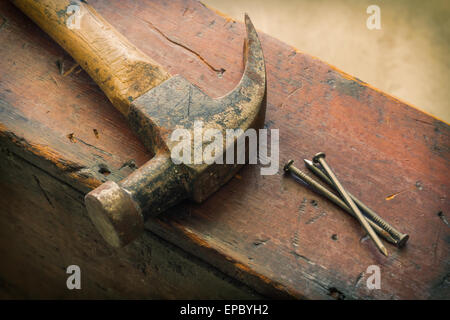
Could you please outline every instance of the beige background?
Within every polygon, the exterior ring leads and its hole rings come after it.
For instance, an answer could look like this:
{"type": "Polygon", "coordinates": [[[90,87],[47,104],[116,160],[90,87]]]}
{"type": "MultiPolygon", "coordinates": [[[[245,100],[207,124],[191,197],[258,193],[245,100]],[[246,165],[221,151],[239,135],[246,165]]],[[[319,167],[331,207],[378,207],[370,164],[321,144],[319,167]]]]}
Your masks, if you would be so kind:
{"type": "Polygon", "coordinates": [[[444,120],[450,123],[450,0],[421,1],[417,0],[380,0],[376,1],[356,0],[203,0],[203,3],[241,21],[245,12],[249,14],[257,29],[273,36],[295,47],[300,51],[313,55],[366,82],[412,105],[444,120]],[[377,4],[381,10],[381,30],[367,30],[366,21],[369,16],[365,11],[370,4],[377,4]]]}

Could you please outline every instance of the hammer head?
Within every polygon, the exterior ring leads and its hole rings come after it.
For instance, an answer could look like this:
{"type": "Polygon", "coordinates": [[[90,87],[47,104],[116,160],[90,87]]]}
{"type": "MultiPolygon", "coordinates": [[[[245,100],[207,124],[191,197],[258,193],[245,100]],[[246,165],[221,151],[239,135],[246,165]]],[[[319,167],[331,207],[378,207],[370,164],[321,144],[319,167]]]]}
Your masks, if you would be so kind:
{"type": "Polygon", "coordinates": [[[244,45],[245,70],[239,84],[229,93],[223,97],[214,99],[208,96],[197,87],[178,75],[171,78],[142,95],[133,102],[127,117],[132,128],[139,136],[145,145],[156,156],[119,183],[108,181],[86,195],[85,202],[92,221],[108,243],[116,247],[126,245],[141,233],[146,218],[159,213],[184,199],[189,198],[197,202],[203,201],[231,178],[242,165],[238,164],[224,164],[220,161],[213,162],[206,159],[199,163],[194,159],[197,149],[204,150],[212,141],[201,141],[200,145],[193,139],[197,134],[203,135],[204,130],[213,129],[226,137],[226,130],[233,129],[238,133],[232,141],[219,141],[222,145],[221,154],[212,154],[215,159],[225,159],[226,152],[235,148],[236,141],[250,128],[260,128],[264,125],[266,86],[266,74],[263,54],[257,34],[247,14],[245,20],[247,35],[244,45]],[[190,141],[189,147],[192,161],[181,163],[173,158],[173,151],[182,142],[173,140],[173,132],[181,129],[188,134],[190,141]],[[202,128],[195,125],[201,122],[202,128]]]}

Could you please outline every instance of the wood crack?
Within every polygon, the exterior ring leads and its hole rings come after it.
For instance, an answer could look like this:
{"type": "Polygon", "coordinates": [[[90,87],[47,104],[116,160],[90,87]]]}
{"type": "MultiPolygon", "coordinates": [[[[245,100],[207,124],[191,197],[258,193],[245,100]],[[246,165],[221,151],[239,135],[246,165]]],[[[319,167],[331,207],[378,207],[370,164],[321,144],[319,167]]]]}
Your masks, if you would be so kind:
{"type": "Polygon", "coordinates": [[[226,70],[223,68],[218,69],[213,66],[204,58],[198,53],[192,49],[185,45],[177,41],[170,38],[152,23],[149,21],[140,18],[143,22],[147,23],[150,27],[156,31],[169,42],[178,46],[188,51],[196,56],[201,61],[211,70],[213,71],[220,77],[223,75],[226,70]]]}
{"type": "Polygon", "coordinates": [[[77,138],[77,142],[78,141],[87,146],[93,148],[98,151],[104,154],[111,156],[113,156],[112,154],[97,147],[84,141],[79,138],[77,138]]]}
{"type": "Polygon", "coordinates": [[[46,199],[48,203],[49,203],[52,208],[55,208],[49,197],[47,193],[43,188],[40,183],[39,178],[38,180],[37,176],[33,175],[34,178],[37,184],[38,188],[39,188],[46,199]]]}
{"type": "Polygon", "coordinates": [[[286,97],[281,104],[280,108],[281,107],[283,107],[288,100],[289,102],[290,97],[295,94],[298,90],[302,89],[302,86],[299,87],[291,91],[286,97]]]}
{"type": "Polygon", "coordinates": [[[100,152],[109,156],[113,156],[112,154],[104,150],[84,141],[78,137],[75,137],[74,133],[71,133],[67,135],[67,138],[73,143],[80,142],[85,145],[94,149],[100,152]]]}

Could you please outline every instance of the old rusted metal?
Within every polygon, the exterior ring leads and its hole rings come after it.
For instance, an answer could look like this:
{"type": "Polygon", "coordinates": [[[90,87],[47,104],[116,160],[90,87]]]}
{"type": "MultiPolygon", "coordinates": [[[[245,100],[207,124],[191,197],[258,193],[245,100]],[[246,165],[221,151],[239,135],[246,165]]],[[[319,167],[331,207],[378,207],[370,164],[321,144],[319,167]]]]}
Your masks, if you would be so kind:
{"type": "Polygon", "coordinates": [[[328,165],[325,160],[325,153],[321,152],[316,154],[313,158],[313,163],[318,163],[322,166],[339,193],[346,203],[352,210],[360,223],[374,242],[379,250],[386,256],[388,255],[387,249],[384,246],[374,231],[352,199],[348,194],[339,181],[331,169],[328,165]]]}
{"type": "MultiPolygon", "coordinates": [[[[394,243],[399,247],[403,247],[409,239],[409,234],[404,234],[399,231],[389,223],[386,221],[352,194],[348,192],[348,194],[359,208],[364,213],[371,219],[380,227],[387,232],[396,239],[394,243]]],[[[304,159],[305,164],[307,168],[313,172],[319,178],[330,186],[330,187],[335,188],[334,184],[332,182],[324,172],[314,165],[312,161],[304,159]]]]}
{"type": "MultiPolygon", "coordinates": [[[[123,246],[139,235],[142,229],[143,222],[149,217],[160,213],[182,200],[189,198],[200,203],[231,178],[242,165],[236,164],[193,164],[175,164],[171,158],[171,152],[177,143],[170,140],[171,133],[176,129],[187,129],[194,138],[194,121],[202,121],[204,128],[213,128],[225,133],[225,129],[245,129],[261,127],[264,121],[265,77],[264,59],[258,38],[250,19],[246,15],[247,38],[245,47],[246,66],[242,79],[235,89],[222,98],[212,99],[181,76],[175,76],[133,101],[128,116],[129,123],[147,147],[155,154],[154,158],[119,183],[111,182],[92,191],[85,198],[87,208],[92,219],[106,239],[114,246],[123,246]],[[131,212],[129,202],[135,203],[131,212]],[[114,208],[110,209],[108,203],[114,203],[114,208]]],[[[224,152],[230,148],[234,148],[234,141],[232,145],[223,145],[224,152]]],[[[202,148],[206,146],[209,141],[202,142],[202,148]]],[[[225,153],[216,157],[226,157],[225,153]]],[[[194,141],[190,144],[194,149],[194,141]]]]}
{"type": "MultiPolygon", "coordinates": [[[[189,198],[197,202],[202,202],[232,177],[242,164],[201,163],[197,164],[175,164],[171,158],[171,152],[178,142],[170,141],[171,133],[177,129],[186,129],[194,137],[194,121],[202,121],[203,129],[218,129],[224,136],[227,129],[241,129],[242,134],[249,128],[260,128],[264,124],[266,88],[266,76],[263,52],[256,32],[247,14],[245,20],[247,35],[244,47],[245,70],[239,84],[229,93],[221,98],[213,99],[179,75],[171,77],[163,68],[130,43],[87,4],[79,1],[47,0],[38,2],[15,0],[15,4],[56,40],[62,47],[68,51],[99,85],[116,108],[126,116],[131,127],[137,134],[154,157],[119,183],[108,181],[86,195],[85,203],[92,221],[108,243],[116,247],[126,245],[141,233],[145,221],[148,217],[162,212],[182,200],[189,198]],[[68,25],[68,7],[75,4],[80,12],[81,21],[79,28],[71,29],[68,25]]],[[[215,159],[226,156],[226,150],[233,148],[240,136],[235,136],[234,140],[223,142],[223,154],[214,155],[215,159]]],[[[191,143],[192,148],[199,147],[203,148],[212,141],[203,141],[201,146],[191,143]]]]}
{"type": "MultiPolygon", "coordinates": [[[[356,216],[349,206],[337,196],[305,173],[293,165],[294,161],[290,159],[284,166],[284,172],[289,172],[293,174],[306,183],[314,190],[323,196],[337,205],[356,219],[356,216]]],[[[367,222],[371,225],[375,232],[384,238],[384,239],[393,244],[398,245],[398,241],[395,239],[386,231],[370,219],[366,218],[367,222]]]]}

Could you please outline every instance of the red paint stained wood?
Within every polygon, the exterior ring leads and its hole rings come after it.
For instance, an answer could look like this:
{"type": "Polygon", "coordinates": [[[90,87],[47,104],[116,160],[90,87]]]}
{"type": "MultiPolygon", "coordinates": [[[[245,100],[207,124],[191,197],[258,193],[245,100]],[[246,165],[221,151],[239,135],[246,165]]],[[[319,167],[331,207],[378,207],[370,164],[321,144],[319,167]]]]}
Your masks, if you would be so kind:
{"type": "MultiPolygon", "coordinates": [[[[445,217],[449,212],[449,126],[307,54],[301,52],[265,34],[260,34],[267,66],[268,88],[267,128],[280,130],[280,166],[290,157],[302,168],[302,158],[310,158],[319,151],[324,151],[342,183],[354,194],[411,238],[406,248],[400,250],[387,244],[389,258],[381,256],[355,220],[280,171],[274,176],[260,176],[260,166],[247,166],[231,181],[203,204],[184,203],[146,224],[147,229],[268,296],[286,293],[297,298],[418,298],[449,297],[449,227],[445,217]],[[381,290],[368,290],[366,268],[371,265],[381,266],[381,290]],[[391,201],[385,198],[398,193],[391,201]]],[[[2,2],[0,12],[3,21],[0,31],[0,132],[22,147],[24,154],[37,155],[43,168],[84,192],[109,179],[118,181],[130,172],[124,164],[132,160],[139,166],[151,157],[124,120],[84,71],[61,76],[56,60],[64,61],[66,70],[75,63],[65,52],[12,5],[2,2]],[[99,172],[105,165],[111,173],[106,176],[99,172]]],[[[242,47],[245,34],[242,23],[223,16],[195,1],[110,1],[90,0],[90,4],[134,44],[173,74],[181,74],[214,98],[223,95],[237,84],[243,71],[242,47]]]]}

